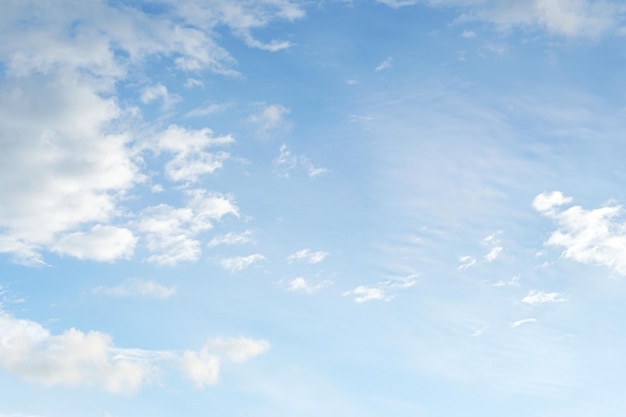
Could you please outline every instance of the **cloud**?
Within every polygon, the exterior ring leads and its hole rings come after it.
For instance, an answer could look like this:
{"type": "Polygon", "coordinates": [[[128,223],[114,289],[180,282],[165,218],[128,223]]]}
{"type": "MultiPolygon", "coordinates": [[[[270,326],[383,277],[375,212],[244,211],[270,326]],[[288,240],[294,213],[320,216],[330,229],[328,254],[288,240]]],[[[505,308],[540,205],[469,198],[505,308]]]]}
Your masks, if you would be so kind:
{"type": "Polygon", "coordinates": [[[284,120],[284,116],[289,114],[290,110],[283,106],[276,104],[263,106],[263,107],[249,117],[249,121],[257,126],[257,134],[263,138],[268,138],[277,134],[290,128],[290,124],[284,120]]]}
{"type": "Polygon", "coordinates": [[[462,33],[462,38],[469,39],[471,39],[476,37],[476,33],[473,31],[464,30],[462,33]]]}
{"type": "Polygon", "coordinates": [[[247,243],[252,242],[252,231],[246,230],[245,232],[239,233],[230,232],[224,235],[220,235],[213,238],[207,243],[207,247],[215,247],[221,245],[239,245],[247,243]]]}
{"type": "Polygon", "coordinates": [[[374,71],[376,72],[380,72],[387,69],[391,67],[392,65],[393,58],[392,57],[388,57],[376,66],[374,71]]]}
{"type": "Polygon", "coordinates": [[[513,276],[509,281],[500,280],[493,284],[494,287],[500,287],[513,286],[517,287],[520,286],[520,275],[515,275],[517,276],[513,276]]]}
{"type": "Polygon", "coordinates": [[[503,248],[499,246],[495,246],[497,247],[492,248],[489,253],[485,256],[485,262],[490,263],[497,259],[501,252],[502,252],[503,248]]]}
{"type": "Polygon", "coordinates": [[[170,125],[167,129],[156,136],[152,142],[147,143],[146,147],[155,151],[157,155],[163,152],[174,154],[173,158],[165,164],[165,171],[168,178],[172,181],[197,182],[202,175],[209,174],[222,167],[224,161],[229,158],[228,152],[207,152],[209,148],[225,146],[234,143],[234,139],[231,135],[219,136],[214,136],[212,130],[208,128],[193,130],[186,129],[176,125],[170,125]]]}
{"type": "Polygon", "coordinates": [[[563,257],[580,263],[589,264],[604,265],[620,275],[626,275],[626,222],[618,220],[623,215],[624,211],[620,205],[611,205],[591,210],[586,210],[579,206],[574,206],[558,212],[557,208],[572,201],[571,197],[565,197],[559,192],[539,194],[533,202],[533,206],[542,214],[553,219],[557,224],[557,228],[544,243],[545,245],[564,248],[563,257]]]}
{"type": "Polygon", "coordinates": [[[89,259],[104,262],[110,262],[119,259],[129,259],[133,254],[137,238],[129,229],[112,226],[95,225],[89,232],[76,232],[60,235],[55,243],[51,245],[51,250],[63,255],[69,255],[79,259],[89,259]]]}
{"type": "Polygon", "coordinates": [[[177,208],[166,204],[149,207],[142,210],[134,224],[135,229],[140,233],[152,255],[146,259],[150,262],[165,265],[174,265],[183,261],[194,261],[199,258],[201,251],[200,242],[197,238],[198,234],[212,228],[214,222],[227,215],[239,216],[238,209],[234,202],[229,198],[217,193],[210,193],[204,190],[196,189],[186,191],[188,199],[186,206],[177,208]]]}
{"type": "Polygon", "coordinates": [[[375,300],[390,301],[394,298],[395,294],[389,294],[389,292],[396,292],[393,290],[406,289],[413,287],[416,283],[417,275],[412,274],[406,277],[395,278],[393,279],[379,282],[375,285],[371,286],[366,286],[362,285],[341,294],[344,296],[352,296],[355,302],[360,303],[375,300]]]}
{"type": "Polygon", "coordinates": [[[116,297],[140,297],[162,299],[168,298],[176,293],[176,286],[168,287],[151,280],[137,278],[133,279],[129,279],[116,286],[110,287],[104,287],[102,286],[94,288],[93,292],[116,297]]]}
{"type": "Polygon", "coordinates": [[[326,257],[329,253],[322,251],[312,251],[307,248],[298,251],[287,257],[288,262],[302,261],[306,262],[310,264],[314,264],[322,262],[326,257]]]}
{"type": "Polygon", "coordinates": [[[271,347],[267,341],[242,337],[209,339],[199,351],[187,350],[182,354],[175,351],[118,348],[114,345],[110,336],[98,331],[83,332],[73,328],[57,335],[52,334],[37,322],[17,318],[0,310],[0,365],[10,372],[27,381],[48,386],[65,385],[76,386],[81,385],[96,386],[117,394],[131,395],[144,386],[158,381],[164,367],[180,370],[200,387],[217,384],[221,364],[225,361],[241,363],[266,352],[271,347]]]}
{"type": "Polygon", "coordinates": [[[597,37],[617,28],[623,19],[625,10],[624,5],[617,1],[557,0],[514,1],[504,0],[486,0],[482,1],[462,0],[378,0],[379,2],[394,8],[402,7],[425,3],[432,7],[456,7],[460,14],[456,22],[481,21],[491,24],[500,30],[507,30],[513,28],[520,28],[539,29],[555,35],[567,37],[597,37]]]}
{"type": "Polygon", "coordinates": [[[234,363],[241,363],[266,352],[270,349],[270,344],[266,341],[239,337],[241,338],[215,338],[210,340],[198,351],[187,351],[183,354],[180,362],[181,368],[186,375],[193,381],[198,388],[216,384],[219,377],[221,358],[224,358],[234,363]]]}
{"type": "Polygon", "coordinates": [[[220,261],[220,266],[230,272],[233,273],[241,271],[249,267],[258,262],[265,260],[265,257],[262,255],[257,253],[246,256],[241,256],[231,257],[225,258],[220,261]]]}
{"type": "Polygon", "coordinates": [[[318,291],[323,288],[328,286],[332,284],[332,281],[328,280],[320,281],[322,282],[312,283],[303,277],[298,277],[291,280],[281,281],[279,284],[289,292],[296,292],[308,294],[311,294],[318,291]]]}
{"type": "Polygon", "coordinates": [[[185,114],[184,118],[204,117],[212,115],[221,111],[225,110],[229,105],[225,104],[210,104],[203,107],[199,107],[192,110],[185,114]]]}
{"type": "Polygon", "coordinates": [[[521,326],[525,324],[537,322],[535,318],[528,318],[526,319],[519,320],[512,323],[511,324],[511,328],[515,328],[521,326]]]}
{"type": "Polygon", "coordinates": [[[280,176],[289,177],[290,173],[295,170],[298,169],[304,170],[311,179],[321,175],[327,174],[330,170],[324,167],[317,167],[312,163],[308,157],[293,155],[287,145],[283,144],[280,148],[280,154],[274,161],[275,170],[280,176]]]}
{"type": "Polygon", "coordinates": [[[164,109],[168,109],[172,107],[176,102],[180,101],[180,97],[175,95],[171,95],[168,90],[164,85],[160,84],[155,84],[157,85],[148,86],[142,89],[140,99],[142,103],[147,104],[157,100],[162,100],[164,109]]]}
{"type": "Polygon", "coordinates": [[[522,302],[533,305],[537,304],[552,303],[563,302],[567,300],[560,294],[555,292],[548,293],[536,290],[531,290],[522,300],[522,302]]]}
{"type": "Polygon", "coordinates": [[[476,259],[470,256],[461,256],[460,258],[459,256],[459,261],[460,265],[456,268],[460,270],[461,270],[469,268],[475,266],[477,263],[476,259]]]}

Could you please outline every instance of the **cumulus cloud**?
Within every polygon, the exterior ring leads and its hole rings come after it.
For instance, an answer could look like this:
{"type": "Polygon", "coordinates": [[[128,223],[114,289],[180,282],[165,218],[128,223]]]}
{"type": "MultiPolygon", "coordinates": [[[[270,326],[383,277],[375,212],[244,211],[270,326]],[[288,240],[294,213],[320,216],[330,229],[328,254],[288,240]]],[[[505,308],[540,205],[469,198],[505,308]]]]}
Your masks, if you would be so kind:
{"type": "Polygon", "coordinates": [[[373,300],[390,301],[394,298],[396,290],[412,288],[416,283],[417,275],[410,275],[406,277],[401,277],[379,282],[377,284],[370,286],[361,285],[349,291],[346,291],[341,295],[353,297],[353,300],[358,303],[362,303],[373,300]]]}
{"type": "Polygon", "coordinates": [[[626,222],[620,220],[624,213],[623,207],[614,204],[591,210],[586,210],[579,206],[573,206],[559,211],[558,208],[572,201],[571,197],[565,197],[559,192],[538,194],[532,205],[542,214],[553,219],[557,224],[557,228],[545,242],[544,245],[564,248],[562,256],[580,263],[602,265],[621,275],[626,275],[626,222]]]}
{"type": "Polygon", "coordinates": [[[266,352],[271,347],[267,341],[241,337],[235,338],[210,338],[199,351],[189,350],[183,352],[119,348],[114,345],[110,336],[98,331],[83,332],[73,328],[57,335],[52,334],[37,322],[17,318],[0,310],[0,365],[10,372],[27,381],[47,386],[66,385],[74,386],[81,385],[97,386],[113,393],[131,395],[144,386],[158,381],[164,367],[179,369],[199,387],[217,384],[221,364],[225,361],[241,363],[266,352]]]}
{"type": "Polygon", "coordinates": [[[95,225],[89,232],[74,232],[60,235],[55,243],[51,245],[51,250],[60,254],[69,255],[79,259],[89,259],[110,262],[121,258],[128,259],[133,255],[134,249],[137,239],[129,229],[112,226],[95,225]]]}
{"type": "Polygon", "coordinates": [[[161,299],[169,298],[176,293],[176,287],[173,286],[169,287],[162,285],[152,280],[135,278],[126,280],[120,284],[112,287],[107,287],[101,286],[94,288],[93,292],[116,297],[141,297],[161,299]]]}
{"type": "Polygon", "coordinates": [[[166,204],[144,208],[134,226],[141,235],[152,255],[146,259],[150,262],[166,265],[174,265],[183,261],[194,261],[199,258],[201,251],[201,244],[197,237],[200,233],[212,228],[214,222],[227,215],[239,216],[238,209],[234,202],[229,198],[217,193],[210,193],[204,190],[197,189],[187,191],[188,200],[186,206],[177,208],[166,204]]]}
{"type": "Polygon", "coordinates": [[[314,264],[322,262],[326,257],[328,253],[324,251],[313,251],[307,248],[305,248],[294,253],[287,258],[288,262],[302,261],[310,264],[314,264]]]}
{"type": "Polygon", "coordinates": [[[552,303],[563,302],[567,300],[561,294],[556,292],[544,292],[536,290],[531,290],[522,300],[522,302],[528,304],[532,305],[548,303],[552,303]]]}
{"type": "Polygon", "coordinates": [[[280,285],[286,290],[290,292],[297,292],[301,293],[310,294],[314,293],[327,286],[332,284],[332,281],[326,280],[314,283],[308,280],[303,277],[298,277],[291,280],[284,280],[280,282],[280,285]]]}
{"type": "Polygon", "coordinates": [[[274,161],[275,170],[280,176],[289,177],[290,173],[295,170],[298,169],[304,170],[309,177],[312,178],[331,172],[327,168],[315,166],[308,157],[301,155],[294,155],[286,144],[282,144],[279,151],[280,152],[279,156],[274,161]]]}
{"type": "Polygon", "coordinates": [[[262,254],[257,253],[246,256],[238,256],[225,258],[220,261],[220,266],[224,269],[232,273],[238,272],[248,268],[254,264],[266,259],[262,254]]]}

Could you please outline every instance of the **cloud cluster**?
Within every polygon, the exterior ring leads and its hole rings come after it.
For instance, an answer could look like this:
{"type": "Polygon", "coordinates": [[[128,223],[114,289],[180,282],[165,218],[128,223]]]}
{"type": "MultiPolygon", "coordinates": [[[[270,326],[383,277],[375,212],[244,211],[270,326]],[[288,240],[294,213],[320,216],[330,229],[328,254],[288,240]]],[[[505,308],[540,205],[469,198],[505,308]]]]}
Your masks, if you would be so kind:
{"type": "Polygon", "coordinates": [[[602,265],[621,275],[626,275],[626,222],[619,220],[624,213],[623,208],[619,205],[614,204],[591,210],[586,210],[579,206],[573,206],[562,210],[562,206],[569,204],[573,200],[569,197],[564,197],[562,193],[556,191],[548,193],[539,194],[533,201],[533,207],[543,215],[554,220],[557,225],[557,230],[553,232],[544,245],[563,248],[563,257],[582,263],[602,265]]]}
{"type": "Polygon", "coordinates": [[[113,393],[131,395],[143,386],[158,381],[164,367],[180,370],[199,387],[217,384],[221,365],[224,361],[241,363],[266,352],[270,346],[267,341],[244,338],[212,338],[198,351],[188,350],[181,354],[174,351],[159,351],[119,348],[114,345],[110,336],[102,332],[92,331],[85,333],[76,329],[70,329],[58,335],[53,335],[37,322],[16,318],[5,312],[0,311],[0,365],[10,372],[27,381],[47,386],[64,385],[86,385],[99,387],[113,393]]]}

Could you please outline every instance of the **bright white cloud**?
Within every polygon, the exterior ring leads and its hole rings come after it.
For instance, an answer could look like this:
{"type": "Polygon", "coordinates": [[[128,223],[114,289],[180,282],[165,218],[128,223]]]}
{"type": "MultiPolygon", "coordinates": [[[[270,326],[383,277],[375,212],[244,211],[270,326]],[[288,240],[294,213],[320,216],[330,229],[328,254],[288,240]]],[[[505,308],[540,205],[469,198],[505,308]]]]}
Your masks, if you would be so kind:
{"type": "Polygon", "coordinates": [[[485,256],[485,261],[489,263],[492,262],[497,259],[501,252],[502,252],[503,248],[499,246],[495,246],[497,247],[492,248],[489,253],[485,256]]]}
{"type": "Polygon", "coordinates": [[[493,284],[494,287],[500,287],[513,286],[517,287],[520,286],[520,281],[519,283],[521,276],[519,275],[515,275],[517,276],[513,276],[510,280],[500,280],[493,284]]]}
{"type": "Polygon", "coordinates": [[[568,197],[564,197],[559,191],[547,194],[539,194],[533,204],[536,209],[543,214],[555,220],[558,228],[551,235],[544,245],[564,248],[563,257],[582,263],[604,265],[619,274],[626,275],[626,222],[618,220],[625,213],[620,205],[611,205],[591,210],[586,210],[579,206],[574,206],[560,212],[556,208],[573,200],[568,197]]]}
{"type": "Polygon", "coordinates": [[[538,304],[563,302],[567,300],[561,294],[556,292],[544,292],[536,290],[531,290],[522,300],[522,302],[533,305],[538,304]]]}
{"type": "Polygon", "coordinates": [[[463,256],[459,257],[459,265],[457,269],[461,270],[469,268],[476,265],[477,263],[476,259],[470,256],[463,256]]]}
{"type": "Polygon", "coordinates": [[[519,320],[512,323],[511,324],[511,328],[515,328],[521,326],[525,324],[537,322],[535,318],[528,318],[526,319],[519,320]]]}
{"type": "Polygon", "coordinates": [[[325,287],[332,284],[332,281],[326,280],[319,282],[313,283],[303,277],[298,277],[291,280],[284,280],[280,282],[280,285],[288,291],[291,292],[295,292],[309,294],[316,292],[325,287]]]}
{"type": "Polygon", "coordinates": [[[51,250],[63,255],[69,255],[79,259],[90,259],[99,261],[110,262],[121,258],[128,259],[133,255],[134,249],[137,239],[129,229],[110,226],[96,225],[88,232],[76,232],[60,235],[56,242],[52,245],[51,250]]]}
{"type": "Polygon", "coordinates": [[[231,199],[220,194],[195,189],[187,191],[188,201],[185,207],[177,208],[164,204],[147,208],[142,211],[134,225],[136,229],[142,236],[149,250],[153,253],[147,260],[158,264],[173,265],[183,261],[194,261],[199,258],[201,251],[201,243],[197,238],[198,234],[212,228],[214,222],[229,214],[238,216],[238,208],[231,199]]]}
{"type": "Polygon", "coordinates": [[[169,287],[162,285],[152,280],[149,280],[136,278],[126,280],[120,284],[112,287],[106,287],[102,286],[94,288],[93,292],[118,297],[141,297],[161,299],[169,298],[176,293],[176,287],[173,286],[169,287]]]}
{"type": "Polygon", "coordinates": [[[164,85],[160,84],[155,85],[146,87],[142,90],[140,98],[142,103],[146,104],[154,101],[160,99],[167,101],[169,94],[168,89],[164,85]]]}
{"type": "Polygon", "coordinates": [[[254,264],[266,259],[263,255],[257,253],[246,256],[238,256],[225,258],[220,261],[220,266],[224,269],[232,273],[238,272],[248,268],[254,264]]]}
{"type": "Polygon", "coordinates": [[[385,70],[391,67],[392,65],[393,58],[391,57],[389,57],[387,58],[381,62],[376,66],[374,71],[376,72],[380,72],[385,70]]]}
{"type": "Polygon", "coordinates": [[[280,148],[280,153],[277,159],[274,160],[274,166],[277,173],[282,176],[289,177],[290,173],[291,172],[297,169],[303,169],[311,179],[321,175],[326,174],[331,171],[329,169],[322,167],[317,167],[312,163],[308,157],[301,155],[293,155],[291,151],[287,145],[283,144],[280,148]]]}
{"type": "Polygon", "coordinates": [[[327,257],[328,253],[324,251],[313,251],[307,248],[305,248],[294,253],[287,258],[288,262],[302,261],[311,264],[315,264],[321,262],[327,257]]]}
{"type": "Polygon", "coordinates": [[[221,245],[240,245],[252,242],[252,230],[246,230],[245,232],[239,233],[230,232],[226,234],[217,236],[211,239],[207,244],[208,247],[215,247],[221,245]]]}

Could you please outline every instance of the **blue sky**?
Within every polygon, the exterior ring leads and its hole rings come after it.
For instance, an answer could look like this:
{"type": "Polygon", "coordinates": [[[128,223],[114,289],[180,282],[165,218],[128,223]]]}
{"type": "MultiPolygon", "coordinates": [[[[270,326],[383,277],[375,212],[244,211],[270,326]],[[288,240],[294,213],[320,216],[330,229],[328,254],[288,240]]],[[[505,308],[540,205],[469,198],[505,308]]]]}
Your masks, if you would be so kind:
{"type": "Polygon", "coordinates": [[[253,416],[282,417],[621,416],[625,405],[620,387],[626,367],[626,334],[623,330],[626,264],[625,74],[626,7],[616,0],[447,0],[295,1],[285,0],[7,1],[2,5],[0,46],[0,417],[253,416]]]}

